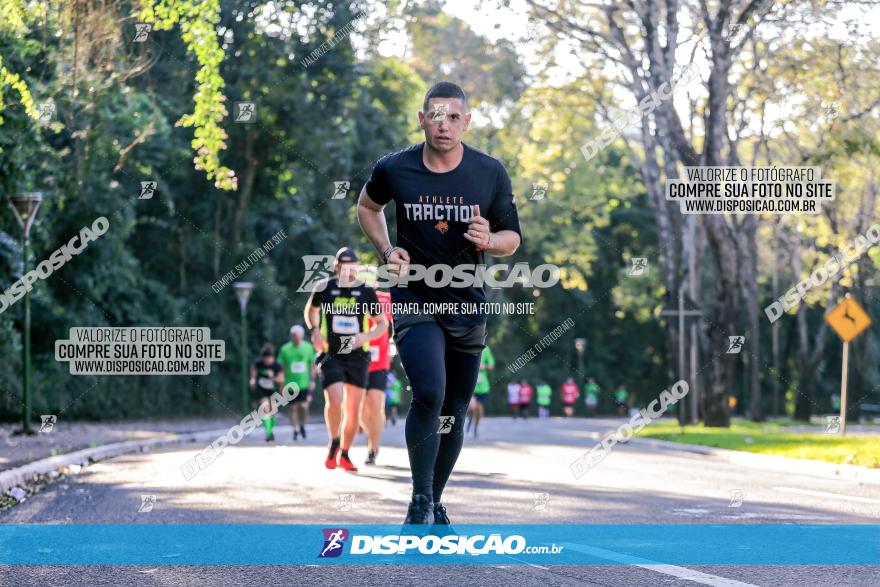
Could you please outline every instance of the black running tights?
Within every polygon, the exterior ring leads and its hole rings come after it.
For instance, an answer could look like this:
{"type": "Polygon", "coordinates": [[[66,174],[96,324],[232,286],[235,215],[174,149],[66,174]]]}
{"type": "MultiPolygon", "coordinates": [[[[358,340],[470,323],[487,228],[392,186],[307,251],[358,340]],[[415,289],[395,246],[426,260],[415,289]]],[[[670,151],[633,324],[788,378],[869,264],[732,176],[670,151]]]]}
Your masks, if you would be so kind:
{"type": "Polygon", "coordinates": [[[447,333],[434,321],[412,325],[398,343],[398,350],[412,390],[412,400],[406,420],[405,434],[413,481],[413,493],[425,495],[429,501],[438,502],[463,445],[466,411],[474,389],[479,370],[480,356],[461,352],[447,347],[447,333]],[[447,426],[440,432],[445,420],[447,426]],[[451,423],[447,416],[455,417],[451,423]]]}

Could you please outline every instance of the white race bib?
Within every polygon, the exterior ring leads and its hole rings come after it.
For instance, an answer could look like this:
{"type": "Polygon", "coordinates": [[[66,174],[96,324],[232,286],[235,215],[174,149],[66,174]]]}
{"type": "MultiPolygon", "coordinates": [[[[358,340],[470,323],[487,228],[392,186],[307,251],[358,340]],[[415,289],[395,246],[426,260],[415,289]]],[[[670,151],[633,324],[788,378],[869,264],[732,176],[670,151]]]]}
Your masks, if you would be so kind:
{"type": "Polygon", "coordinates": [[[274,381],[270,378],[264,377],[260,377],[257,382],[259,387],[265,389],[270,389],[274,388],[274,381]]]}
{"type": "Polygon", "coordinates": [[[291,373],[306,373],[306,362],[293,362],[291,365],[291,373]]]}
{"type": "Polygon", "coordinates": [[[370,350],[371,362],[375,362],[379,360],[380,354],[380,352],[379,347],[375,346],[370,346],[370,350]]]}
{"type": "Polygon", "coordinates": [[[346,335],[353,335],[359,333],[360,330],[357,316],[334,315],[332,321],[332,330],[335,334],[346,335]]]}

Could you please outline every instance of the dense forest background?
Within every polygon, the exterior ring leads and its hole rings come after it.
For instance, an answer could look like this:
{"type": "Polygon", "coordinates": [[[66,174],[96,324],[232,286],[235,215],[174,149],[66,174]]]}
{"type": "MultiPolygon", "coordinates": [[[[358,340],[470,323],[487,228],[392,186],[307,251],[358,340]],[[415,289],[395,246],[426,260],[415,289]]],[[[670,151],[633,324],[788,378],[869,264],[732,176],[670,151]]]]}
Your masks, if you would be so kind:
{"type": "MultiPolygon", "coordinates": [[[[345,242],[376,263],[355,219],[355,198],[379,156],[420,140],[416,115],[428,85],[445,78],[463,85],[478,116],[464,141],[503,160],[513,180],[526,240],[514,260],[561,265],[561,285],[538,291],[522,288],[491,290],[491,300],[535,302],[535,316],[491,317],[489,342],[499,363],[492,376],[495,413],[503,408],[508,364],[570,316],[577,325],[515,375],[533,382],[596,379],[602,387],[601,407],[609,410],[614,387],[623,382],[641,405],[678,379],[675,324],[659,312],[673,307],[691,254],[699,267],[700,361],[707,413],[721,426],[731,411],[755,417],[829,412],[840,378],[840,343],[822,322],[828,306],[850,291],[873,317],[880,317],[875,274],[880,255],[875,248],[834,282],[812,290],[802,306],[779,321],[775,335],[762,309],[877,219],[880,39],[860,27],[859,2],[840,12],[829,2],[718,2],[704,15],[696,2],[664,2],[656,13],[629,8],[592,9],[581,3],[523,3],[529,18],[528,38],[488,38],[439,2],[263,2],[239,0],[29,2],[0,0],[0,280],[3,290],[22,274],[21,233],[4,200],[19,192],[40,191],[46,195],[32,233],[32,258],[40,261],[102,214],[110,220],[109,232],[31,292],[35,413],[96,420],[239,414],[239,355],[255,356],[262,341],[284,342],[291,324],[302,322],[304,254],[331,254],[345,242]],[[657,198],[659,177],[671,177],[689,154],[702,164],[813,165],[837,181],[838,200],[820,217],[684,218],[657,198]],[[226,343],[227,360],[205,377],[74,377],[54,357],[54,340],[67,337],[71,326],[207,326],[226,343]],[[638,74],[651,80],[659,53],[677,56],[668,13],[681,15],[680,47],[690,41],[702,73],[684,104],[666,105],[586,163],[578,150],[624,107],[621,91],[638,91],[638,74]],[[248,309],[249,349],[240,348],[238,306],[230,286],[215,294],[211,286],[280,229],[289,237],[240,277],[256,284],[248,309]],[[746,335],[746,352],[725,356],[718,333],[746,335]],[[232,121],[235,102],[254,102],[257,121],[247,124],[232,121]],[[335,180],[352,182],[348,199],[332,199],[335,180]],[[331,48],[308,66],[301,61],[338,33],[331,48]],[[644,276],[629,276],[633,256],[649,259],[644,276]],[[155,198],[139,199],[142,180],[159,182],[155,198]],[[54,103],[52,120],[34,120],[35,106],[54,103]],[[154,23],[146,42],[133,42],[140,22],[154,23]],[[574,349],[577,336],[588,340],[582,366],[574,349]],[[548,186],[544,199],[533,199],[534,183],[548,186]],[[681,244],[691,222],[695,241],[681,244]]],[[[0,314],[0,420],[15,420],[21,412],[21,304],[0,314]]],[[[877,326],[853,343],[852,404],[878,403],[877,326]]]]}

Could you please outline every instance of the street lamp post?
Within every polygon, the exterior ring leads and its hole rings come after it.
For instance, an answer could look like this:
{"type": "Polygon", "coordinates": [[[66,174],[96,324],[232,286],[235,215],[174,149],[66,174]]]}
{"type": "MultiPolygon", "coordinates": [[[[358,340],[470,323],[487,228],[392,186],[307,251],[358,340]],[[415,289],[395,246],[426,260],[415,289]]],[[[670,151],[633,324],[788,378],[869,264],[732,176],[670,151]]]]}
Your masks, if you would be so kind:
{"type": "Polygon", "coordinates": [[[241,395],[243,415],[247,415],[249,408],[248,396],[247,337],[246,308],[254,286],[252,282],[235,282],[233,286],[240,308],[241,334],[241,395]]]}
{"type": "Polygon", "coordinates": [[[578,370],[579,375],[578,379],[581,381],[581,385],[586,385],[586,378],[584,372],[584,353],[587,342],[586,338],[576,338],[574,343],[577,354],[578,370]]]}
{"type": "MultiPolygon", "coordinates": [[[[29,237],[31,228],[43,197],[42,193],[36,192],[27,192],[11,197],[9,204],[23,232],[23,244],[22,249],[23,263],[22,276],[26,275],[28,271],[29,257],[29,237]]],[[[22,423],[21,434],[33,434],[30,424],[31,414],[31,397],[30,324],[30,314],[29,293],[26,288],[23,301],[24,309],[22,364],[22,386],[23,400],[22,423]]]]}
{"type": "Polygon", "coordinates": [[[579,372],[583,377],[584,373],[584,368],[583,359],[587,341],[585,338],[576,338],[574,342],[577,353],[578,361],[578,368],[579,372]]]}

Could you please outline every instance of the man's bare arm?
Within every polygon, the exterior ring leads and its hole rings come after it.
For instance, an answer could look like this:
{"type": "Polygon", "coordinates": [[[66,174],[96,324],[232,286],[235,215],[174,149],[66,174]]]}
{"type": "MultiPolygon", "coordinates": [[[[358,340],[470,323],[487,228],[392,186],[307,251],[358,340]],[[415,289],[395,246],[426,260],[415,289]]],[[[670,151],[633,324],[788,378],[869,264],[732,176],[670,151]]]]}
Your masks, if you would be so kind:
{"type": "Polygon", "coordinates": [[[503,230],[490,233],[490,238],[489,245],[485,250],[486,253],[494,257],[503,257],[511,255],[517,250],[521,242],[519,234],[512,230],[503,230]]]}
{"type": "Polygon", "coordinates": [[[489,220],[481,215],[479,204],[473,206],[475,213],[468,220],[468,229],[463,235],[465,239],[475,243],[477,251],[482,251],[494,257],[502,257],[512,255],[517,249],[522,241],[519,234],[512,230],[504,229],[492,233],[489,220]]]}
{"type": "Polygon", "coordinates": [[[306,307],[305,316],[306,325],[310,330],[310,340],[316,352],[320,353],[325,351],[326,342],[322,334],[319,329],[321,317],[321,311],[320,307],[313,307],[310,302],[306,307]]]}
{"type": "Polygon", "coordinates": [[[384,212],[384,205],[378,204],[370,198],[364,185],[360,193],[358,202],[357,213],[359,223],[364,233],[370,240],[378,252],[382,254],[391,247],[390,239],[384,212]]]}
{"type": "Polygon", "coordinates": [[[320,324],[320,317],[321,311],[320,307],[317,307],[309,305],[306,306],[305,318],[306,326],[310,331],[316,327],[320,324]]]}
{"type": "Polygon", "coordinates": [[[377,338],[386,331],[389,325],[387,317],[383,314],[379,314],[371,317],[374,323],[370,330],[363,334],[367,342],[371,341],[377,338]]]}

